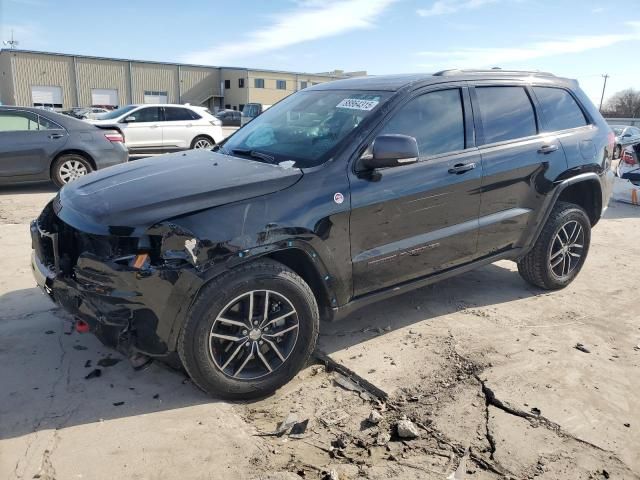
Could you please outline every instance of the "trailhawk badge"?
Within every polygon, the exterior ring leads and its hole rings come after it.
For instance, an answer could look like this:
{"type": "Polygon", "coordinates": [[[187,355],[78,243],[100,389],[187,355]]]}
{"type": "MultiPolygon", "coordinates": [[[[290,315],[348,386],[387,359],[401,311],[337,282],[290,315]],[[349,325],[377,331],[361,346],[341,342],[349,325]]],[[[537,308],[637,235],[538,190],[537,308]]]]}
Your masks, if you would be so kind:
{"type": "Polygon", "coordinates": [[[342,193],[338,192],[336,192],[333,198],[335,203],[338,204],[342,204],[344,201],[344,197],[342,193]]]}

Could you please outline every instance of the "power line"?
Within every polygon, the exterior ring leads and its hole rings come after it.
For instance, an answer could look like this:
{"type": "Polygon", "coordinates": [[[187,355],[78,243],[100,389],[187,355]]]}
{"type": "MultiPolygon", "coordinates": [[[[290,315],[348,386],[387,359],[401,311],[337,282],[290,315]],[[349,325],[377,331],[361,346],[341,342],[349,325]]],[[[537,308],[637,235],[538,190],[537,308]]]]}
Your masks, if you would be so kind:
{"type": "Polygon", "coordinates": [[[609,74],[605,74],[601,76],[604,78],[604,82],[602,92],[599,110],[602,111],[603,100],[604,98],[607,81],[610,76],[609,74]]]}

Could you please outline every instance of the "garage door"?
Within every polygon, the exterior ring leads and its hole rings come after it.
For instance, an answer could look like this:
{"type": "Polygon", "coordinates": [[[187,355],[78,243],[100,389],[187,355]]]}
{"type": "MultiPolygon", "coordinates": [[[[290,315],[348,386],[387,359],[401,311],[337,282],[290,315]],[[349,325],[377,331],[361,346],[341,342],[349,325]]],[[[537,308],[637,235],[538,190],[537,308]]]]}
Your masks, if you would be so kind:
{"type": "Polygon", "coordinates": [[[168,104],[168,95],[166,91],[144,91],[144,104],[168,104]]]}
{"type": "Polygon", "coordinates": [[[116,107],[119,105],[118,92],[116,89],[91,89],[92,102],[92,106],[97,107],[116,107]]]}
{"type": "Polygon", "coordinates": [[[57,86],[32,86],[31,89],[33,106],[42,106],[58,108],[62,108],[63,104],[62,95],[62,88],[57,86]]]}

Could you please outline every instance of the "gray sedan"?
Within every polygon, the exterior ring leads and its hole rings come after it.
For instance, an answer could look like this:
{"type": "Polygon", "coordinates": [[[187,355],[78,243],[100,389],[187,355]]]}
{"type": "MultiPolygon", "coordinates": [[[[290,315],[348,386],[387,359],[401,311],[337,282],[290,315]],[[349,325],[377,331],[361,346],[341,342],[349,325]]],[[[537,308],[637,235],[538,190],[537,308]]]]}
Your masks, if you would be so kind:
{"type": "Polygon", "coordinates": [[[27,107],[0,107],[0,185],[51,180],[59,187],[92,171],[128,161],[128,152],[123,143],[122,135],[118,132],[100,129],[83,121],[67,116],[39,109],[27,107]]]}

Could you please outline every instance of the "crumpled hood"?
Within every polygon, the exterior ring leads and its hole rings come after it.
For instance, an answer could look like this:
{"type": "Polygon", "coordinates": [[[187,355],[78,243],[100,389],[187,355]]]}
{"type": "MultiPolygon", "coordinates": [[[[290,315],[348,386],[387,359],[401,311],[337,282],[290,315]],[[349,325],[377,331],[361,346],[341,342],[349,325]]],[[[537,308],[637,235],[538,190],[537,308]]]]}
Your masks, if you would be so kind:
{"type": "Polygon", "coordinates": [[[54,203],[54,210],[63,221],[83,231],[100,234],[132,234],[163,220],[196,211],[267,194],[284,189],[296,183],[303,175],[300,169],[269,164],[220,154],[206,150],[195,150],[187,152],[171,154],[148,158],[100,170],[73,182],[63,188],[54,203]]]}

